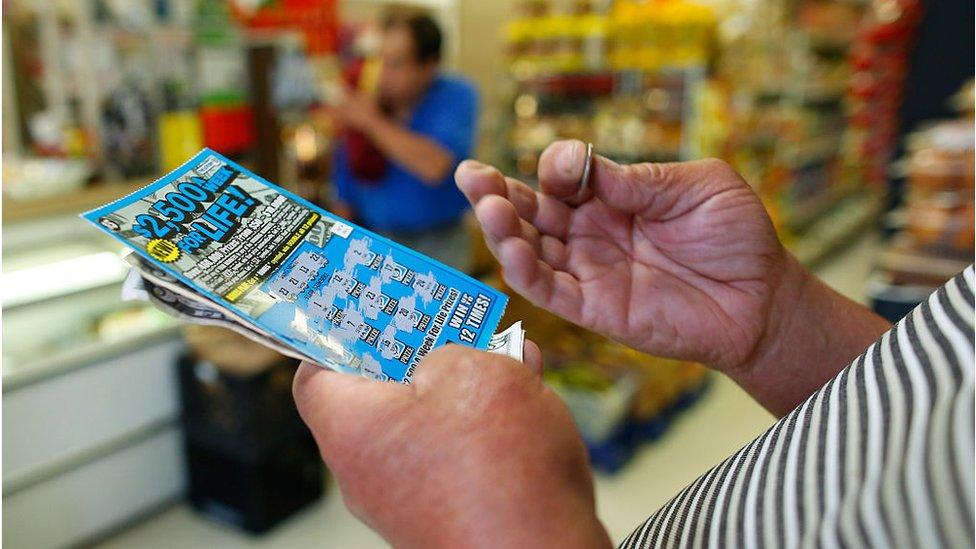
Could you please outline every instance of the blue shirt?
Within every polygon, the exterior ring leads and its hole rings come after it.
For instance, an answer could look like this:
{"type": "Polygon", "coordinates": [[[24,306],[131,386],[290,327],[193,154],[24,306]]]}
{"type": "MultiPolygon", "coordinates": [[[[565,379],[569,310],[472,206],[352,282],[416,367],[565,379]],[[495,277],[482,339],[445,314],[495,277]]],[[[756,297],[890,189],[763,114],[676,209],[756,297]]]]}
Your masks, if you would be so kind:
{"type": "Polygon", "coordinates": [[[333,179],[339,199],[350,205],[358,217],[358,221],[368,229],[390,231],[420,231],[444,226],[460,218],[469,204],[453,182],[453,173],[458,163],[469,156],[474,143],[478,110],[478,98],[474,87],[465,80],[441,75],[434,80],[412,113],[407,128],[432,139],[453,154],[453,165],[448,175],[436,186],[426,185],[418,178],[390,159],[383,177],[375,181],[359,182],[349,167],[345,147],[341,145],[336,148],[333,166],[333,179]]]}

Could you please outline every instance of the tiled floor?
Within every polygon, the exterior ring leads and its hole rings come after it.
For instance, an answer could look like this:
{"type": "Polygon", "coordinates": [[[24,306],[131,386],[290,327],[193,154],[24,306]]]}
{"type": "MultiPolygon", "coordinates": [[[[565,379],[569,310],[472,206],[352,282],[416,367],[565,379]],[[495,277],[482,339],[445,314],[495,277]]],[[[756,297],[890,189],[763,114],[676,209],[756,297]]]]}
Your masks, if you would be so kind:
{"type": "MultiPolygon", "coordinates": [[[[621,472],[612,476],[596,475],[596,487],[599,513],[614,540],[619,542],[632,528],[700,474],[761,432],[772,423],[773,418],[726,378],[717,376],[710,391],[700,403],[681,417],[660,441],[647,447],[621,472]]],[[[142,548],[203,547],[214,549],[247,547],[278,548],[306,547],[367,549],[386,546],[382,540],[353,518],[344,507],[337,491],[331,488],[325,499],[261,538],[252,538],[199,517],[185,505],[179,505],[125,531],[100,545],[104,549],[137,547],[142,548]]],[[[862,300],[872,255],[876,248],[875,240],[869,237],[859,241],[818,270],[818,274],[839,291],[855,299],[862,300]]]]}

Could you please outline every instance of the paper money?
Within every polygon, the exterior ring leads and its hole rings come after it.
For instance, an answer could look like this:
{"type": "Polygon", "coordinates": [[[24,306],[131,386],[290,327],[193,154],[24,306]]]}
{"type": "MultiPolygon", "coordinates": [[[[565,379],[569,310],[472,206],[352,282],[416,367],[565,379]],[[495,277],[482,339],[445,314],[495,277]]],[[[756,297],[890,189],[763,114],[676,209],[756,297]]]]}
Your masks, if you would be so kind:
{"type": "Polygon", "coordinates": [[[279,343],[269,336],[235,321],[203,300],[197,300],[173,291],[165,286],[158,285],[141,276],[137,270],[133,269],[123,283],[122,298],[128,301],[136,300],[150,302],[157,308],[169,315],[180,320],[195,324],[218,326],[229,329],[257,343],[270,348],[286,356],[300,360],[311,360],[311,359],[279,343]]]}
{"type": "MultiPolygon", "coordinates": [[[[243,323],[233,312],[202,297],[184,284],[135,255],[130,253],[124,259],[130,265],[131,269],[122,286],[122,299],[148,301],[171,316],[190,323],[222,326],[241,334],[256,342],[269,347],[285,355],[302,360],[315,361],[281,344],[272,337],[243,323]]],[[[492,336],[486,348],[488,352],[512,357],[519,361],[523,360],[524,332],[522,322],[518,321],[505,330],[492,336]]]]}
{"type": "Polygon", "coordinates": [[[486,349],[489,352],[512,357],[519,361],[523,361],[523,349],[525,332],[522,328],[522,321],[517,321],[504,331],[494,334],[490,340],[486,349]]]}

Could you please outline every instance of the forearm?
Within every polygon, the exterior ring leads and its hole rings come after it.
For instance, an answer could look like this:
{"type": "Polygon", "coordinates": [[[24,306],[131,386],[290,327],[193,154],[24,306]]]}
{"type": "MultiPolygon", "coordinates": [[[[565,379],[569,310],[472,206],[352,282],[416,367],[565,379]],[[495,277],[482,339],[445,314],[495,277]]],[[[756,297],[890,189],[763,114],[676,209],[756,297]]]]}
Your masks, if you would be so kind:
{"type": "Polygon", "coordinates": [[[787,253],[770,309],[768,328],[750,359],[727,373],[759,402],[777,416],[785,415],[845,367],[891,327],[888,322],[868,309],[842,296],[807,271],[787,253]]]}
{"type": "Polygon", "coordinates": [[[385,118],[379,118],[370,125],[368,132],[374,144],[387,156],[421,179],[426,185],[437,186],[447,177],[453,166],[454,159],[452,153],[433,140],[421,135],[385,118]]]}

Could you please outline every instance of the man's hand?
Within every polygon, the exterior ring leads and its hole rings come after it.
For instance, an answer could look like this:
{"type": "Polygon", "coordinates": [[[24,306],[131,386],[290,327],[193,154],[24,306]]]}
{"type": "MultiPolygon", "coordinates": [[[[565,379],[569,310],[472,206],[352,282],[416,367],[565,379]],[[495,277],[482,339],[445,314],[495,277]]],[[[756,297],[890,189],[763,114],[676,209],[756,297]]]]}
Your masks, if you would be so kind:
{"type": "Polygon", "coordinates": [[[452,152],[432,138],[414,131],[384,114],[377,105],[375,99],[363,93],[347,90],[343,100],[331,110],[339,123],[358,131],[368,137],[375,146],[386,156],[420,179],[422,183],[432,187],[440,186],[450,174],[456,161],[452,152]]]}
{"type": "Polygon", "coordinates": [[[754,351],[763,334],[773,294],[788,260],[762,205],[750,188],[723,162],[711,160],[677,164],[620,165],[595,156],[589,195],[575,201],[586,153],[582,142],[558,142],[546,149],[539,164],[540,193],[490,167],[465,161],[456,172],[457,183],[473,204],[489,246],[501,262],[507,283],[534,303],[576,323],[648,353],[698,360],[728,370],[744,362],[754,351]]]}
{"type": "Polygon", "coordinates": [[[611,544],[595,513],[593,489],[586,453],[568,409],[540,379],[541,360],[537,346],[526,342],[526,365],[509,358],[452,345],[435,350],[420,363],[412,385],[380,383],[303,364],[295,379],[294,392],[299,411],[315,437],[323,457],[333,473],[350,511],[396,547],[605,547],[611,544]]]}
{"type": "Polygon", "coordinates": [[[682,163],[621,165],[595,156],[589,188],[584,196],[577,196],[585,159],[585,145],[577,140],[553,143],[539,159],[540,193],[486,165],[469,160],[461,164],[456,173],[457,183],[473,205],[488,245],[500,262],[508,285],[532,302],[582,326],[648,353],[699,361],[726,372],[775,413],[785,413],[843,367],[888,327],[881,319],[824,287],[804,270],[781,245],[763,205],[748,185],[726,164],[715,159],[682,163]],[[802,314],[807,327],[793,321],[802,314]],[[808,368],[811,359],[821,364],[808,368]]]}
{"type": "Polygon", "coordinates": [[[370,135],[379,124],[384,120],[384,116],[373,97],[363,93],[351,90],[346,90],[340,103],[331,110],[339,122],[366,135],[370,135]]]}

